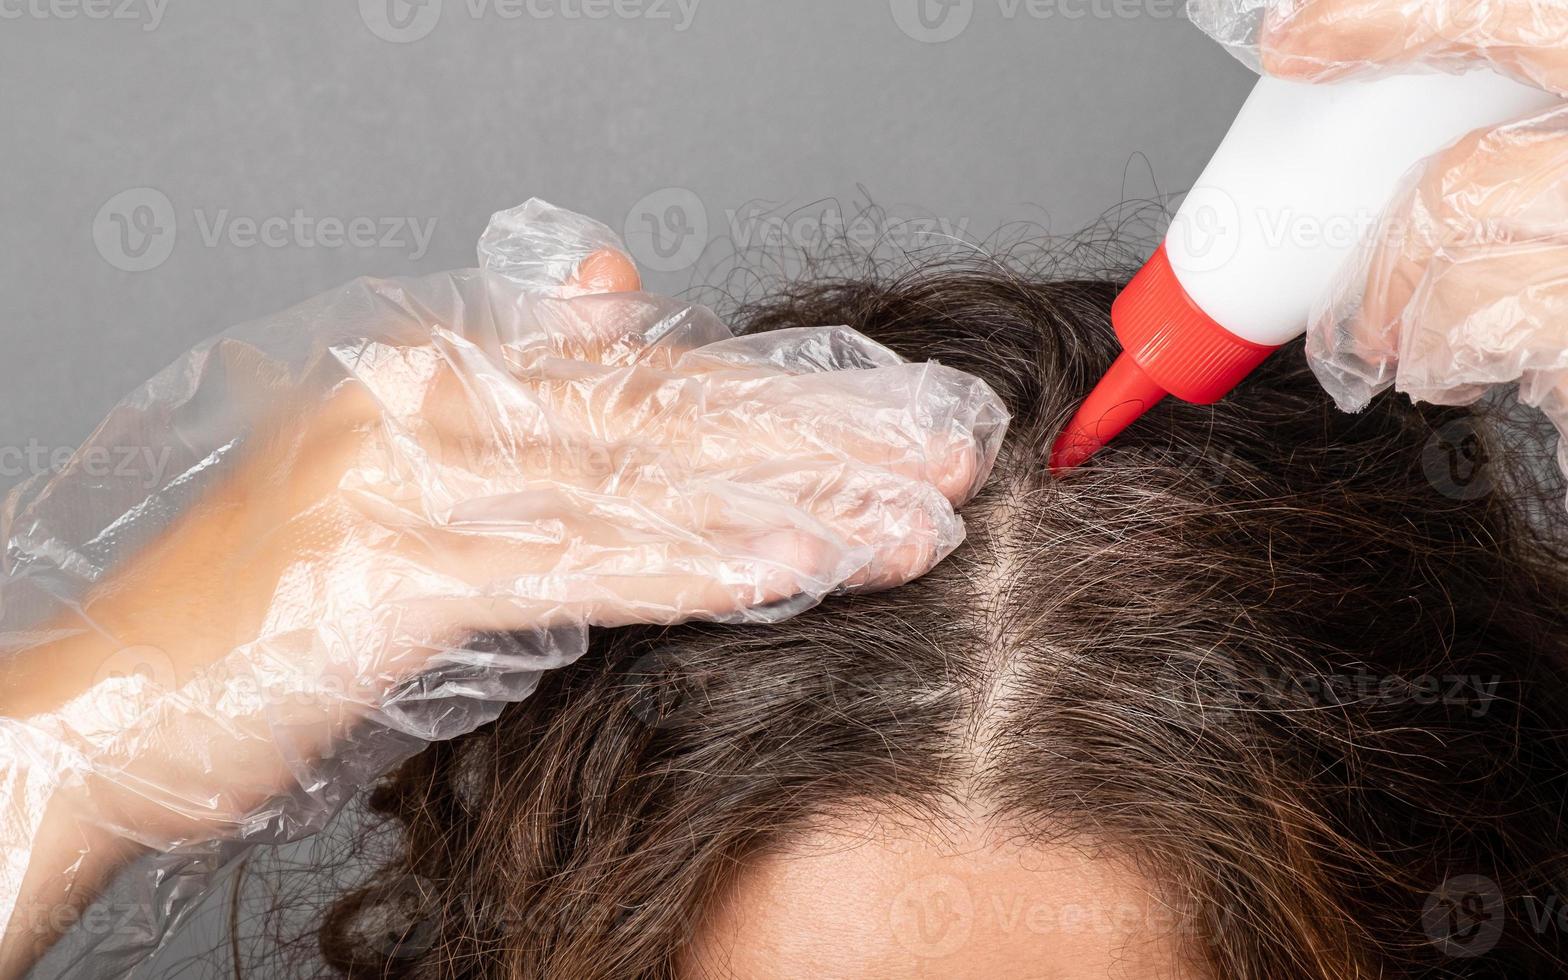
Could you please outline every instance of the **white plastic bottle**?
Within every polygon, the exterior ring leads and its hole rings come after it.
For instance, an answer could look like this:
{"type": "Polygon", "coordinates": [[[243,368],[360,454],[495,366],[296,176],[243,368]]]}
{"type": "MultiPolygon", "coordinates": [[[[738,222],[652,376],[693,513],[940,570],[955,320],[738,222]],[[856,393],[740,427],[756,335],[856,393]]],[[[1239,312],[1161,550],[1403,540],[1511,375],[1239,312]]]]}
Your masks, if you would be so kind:
{"type": "Polygon", "coordinates": [[[1116,301],[1111,318],[1124,352],[1063,434],[1052,460],[1055,471],[1075,467],[1168,393],[1200,405],[1220,399],[1279,347],[1305,332],[1311,308],[1365,234],[1372,232],[1406,171],[1470,131],[1548,108],[1556,97],[1486,70],[1461,75],[1423,74],[1322,86],[1265,78],[1254,89],[1218,151],[1177,214],[1164,243],[1116,301]]]}

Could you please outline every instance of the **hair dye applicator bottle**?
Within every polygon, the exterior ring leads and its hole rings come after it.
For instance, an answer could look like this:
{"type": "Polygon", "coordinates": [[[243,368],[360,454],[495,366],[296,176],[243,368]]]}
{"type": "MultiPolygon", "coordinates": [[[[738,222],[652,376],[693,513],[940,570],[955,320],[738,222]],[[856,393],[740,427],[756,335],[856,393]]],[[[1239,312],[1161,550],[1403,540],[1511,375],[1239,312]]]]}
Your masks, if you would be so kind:
{"type": "Polygon", "coordinates": [[[1114,302],[1111,321],[1124,350],[1060,437],[1051,455],[1053,473],[1075,468],[1168,394],[1199,405],[1220,400],[1279,347],[1305,333],[1313,302],[1327,291],[1341,265],[1376,223],[1408,170],[1466,133],[1555,105],[1556,97],[1486,70],[1460,75],[1424,74],[1324,85],[1263,78],[1249,97],[1221,146],[1175,216],[1165,241],[1114,302]]]}

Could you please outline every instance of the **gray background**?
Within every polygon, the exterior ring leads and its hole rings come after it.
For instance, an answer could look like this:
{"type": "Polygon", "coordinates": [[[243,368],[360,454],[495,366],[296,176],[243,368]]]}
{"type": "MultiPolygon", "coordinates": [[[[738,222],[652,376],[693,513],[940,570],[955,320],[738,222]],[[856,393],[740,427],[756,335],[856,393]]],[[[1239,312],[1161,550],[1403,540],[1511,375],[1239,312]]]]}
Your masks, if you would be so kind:
{"type": "MultiPolygon", "coordinates": [[[[896,245],[907,229],[985,240],[1010,222],[1027,221],[1030,233],[1070,234],[1126,200],[1173,195],[1192,183],[1251,85],[1252,76],[1183,21],[1176,0],[960,0],[929,28],[910,18],[918,0],[695,0],[554,0],[426,0],[423,9],[392,0],[392,13],[413,18],[401,33],[377,0],[0,0],[0,256],[0,489],[13,484],[82,440],[116,400],[196,342],[230,324],[268,314],[358,275],[399,275],[468,266],[488,214],[537,195],[629,230],[654,286],[670,292],[704,284],[717,256],[763,247],[806,246],[875,202],[896,245]],[[435,231],[424,249],[403,229],[388,246],[315,245],[324,220],[409,220],[435,231]],[[298,211],[310,224],[268,244],[248,244],[244,219],[293,218],[298,211]],[[775,235],[761,239],[747,215],[762,215],[775,235]]],[[[188,957],[220,940],[222,915],[210,914],[166,962],[202,974],[222,967],[188,957]]]]}
{"type": "Polygon", "coordinates": [[[641,234],[638,256],[661,268],[649,280],[665,292],[702,282],[712,256],[759,243],[751,210],[785,220],[765,227],[803,245],[837,213],[852,219],[870,199],[890,213],[894,230],[937,229],[981,240],[1020,219],[1056,234],[1072,233],[1124,199],[1170,194],[1192,183],[1248,90],[1252,77],[1183,20],[1177,0],[962,0],[932,32],[910,19],[918,0],[681,0],[612,0],[426,0],[423,10],[392,0],[0,0],[0,256],[0,489],[78,444],[120,397],[199,340],[231,324],[276,311],[358,275],[399,275],[468,266],[488,214],[536,195],[641,234]],[[242,219],[294,218],[381,222],[407,217],[435,230],[424,254],[406,231],[389,246],[310,247],[317,225],[266,244],[247,244],[242,219]],[[389,41],[388,8],[413,17],[403,43],[389,41]]]}

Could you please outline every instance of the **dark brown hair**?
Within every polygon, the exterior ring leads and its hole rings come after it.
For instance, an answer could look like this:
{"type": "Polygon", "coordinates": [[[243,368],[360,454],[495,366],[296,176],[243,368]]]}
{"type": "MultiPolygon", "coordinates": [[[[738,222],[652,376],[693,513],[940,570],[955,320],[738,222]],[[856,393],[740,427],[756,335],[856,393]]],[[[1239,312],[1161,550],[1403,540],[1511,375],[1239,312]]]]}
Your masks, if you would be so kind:
{"type": "Polygon", "coordinates": [[[1169,884],[1194,914],[1193,951],[1223,978],[1559,976],[1566,944],[1549,919],[1561,886],[1568,771],[1563,560],[1550,519],[1526,520],[1511,462],[1466,410],[1420,408],[1388,395],[1359,416],[1338,413],[1312,380],[1299,347],[1282,352],[1231,398],[1211,408],[1166,402],[1077,474],[1053,481],[1045,463],[1054,437],[1116,349],[1108,323],[1115,278],[1055,281],[989,262],[798,283],[741,312],[747,330],[845,323],[913,359],[935,359],[985,378],[1016,417],[993,479],[966,512],[970,541],[929,577],[883,594],[837,597],[793,621],[765,628],[703,625],[599,632],[587,657],[545,677],[536,695],[481,731],[413,758],[373,793],[372,806],[399,827],[399,845],[380,877],[336,903],[319,932],[326,960],[348,977],[621,979],[666,976],[696,921],[748,857],[782,842],[809,818],[868,797],[913,813],[941,814],[960,793],[982,798],[1029,833],[1084,835],[1125,851],[1169,884]]]}

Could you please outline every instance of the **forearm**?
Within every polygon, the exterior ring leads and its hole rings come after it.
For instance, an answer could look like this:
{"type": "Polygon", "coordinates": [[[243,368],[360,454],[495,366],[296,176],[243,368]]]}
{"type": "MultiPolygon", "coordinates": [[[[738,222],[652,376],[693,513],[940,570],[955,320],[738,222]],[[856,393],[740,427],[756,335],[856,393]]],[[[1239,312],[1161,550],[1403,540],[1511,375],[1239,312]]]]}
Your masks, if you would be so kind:
{"type": "Polygon", "coordinates": [[[65,933],[126,853],[110,834],[86,818],[87,785],[80,753],[62,735],[60,711],[65,705],[86,695],[91,687],[95,660],[102,661],[90,636],[61,621],[46,634],[53,638],[0,654],[0,980],[22,976],[61,934],[65,933]]]}
{"type": "Polygon", "coordinates": [[[221,558],[242,515],[238,507],[208,506],[199,517],[182,522],[73,608],[24,641],[13,633],[0,657],[0,980],[22,977],[61,935],[77,927],[82,913],[123,863],[156,847],[224,836],[247,808],[286,788],[290,770],[250,718],[224,716],[225,706],[200,696],[235,690],[233,685],[186,685],[219,669],[271,587],[265,576],[283,560],[252,553],[243,565],[221,558]],[[128,828],[126,836],[106,828],[128,828]]]}
{"type": "MultiPolygon", "coordinates": [[[[16,980],[26,974],[55,941],[76,926],[85,910],[117,871],[141,850],[87,819],[71,791],[33,802],[33,809],[11,811],[0,834],[0,851],[3,855],[5,901],[11,903],[5,918],[5,932],[0,940],[0,980],[16,980]]],[[[31,777],[13,767],[5,773],[12,788],[31,777]]],[[[35,785],[47,778],[34,774],[31,779],[35,785]]]]}

